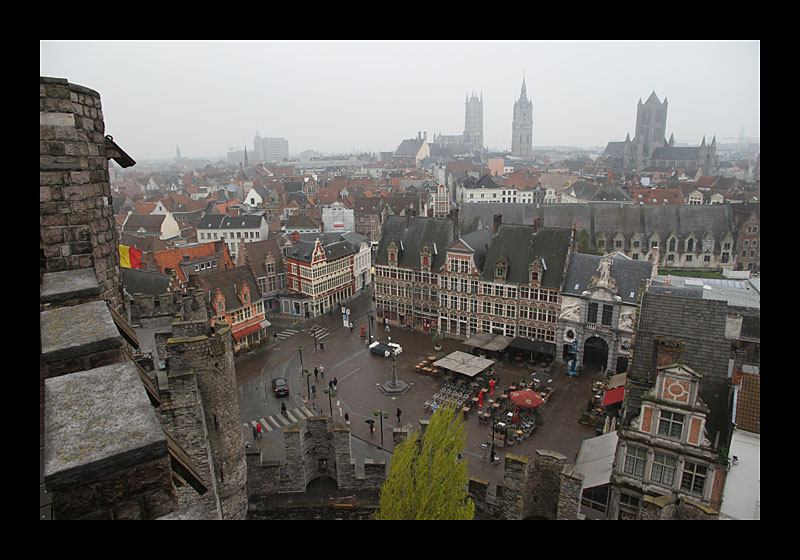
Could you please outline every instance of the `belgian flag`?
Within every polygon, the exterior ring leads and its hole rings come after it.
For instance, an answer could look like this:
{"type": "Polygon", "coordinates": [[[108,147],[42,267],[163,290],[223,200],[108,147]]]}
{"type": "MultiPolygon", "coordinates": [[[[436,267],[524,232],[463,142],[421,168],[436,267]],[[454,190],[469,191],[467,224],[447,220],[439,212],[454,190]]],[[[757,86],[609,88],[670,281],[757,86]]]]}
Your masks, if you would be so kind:
{"type": "Polygon", "coordinates": [[[119,245],[120,261],[120,266],[127,268],[132,268],[137,269],[142,268],[142,251],[133,247],[123,245],[119,245]]]}

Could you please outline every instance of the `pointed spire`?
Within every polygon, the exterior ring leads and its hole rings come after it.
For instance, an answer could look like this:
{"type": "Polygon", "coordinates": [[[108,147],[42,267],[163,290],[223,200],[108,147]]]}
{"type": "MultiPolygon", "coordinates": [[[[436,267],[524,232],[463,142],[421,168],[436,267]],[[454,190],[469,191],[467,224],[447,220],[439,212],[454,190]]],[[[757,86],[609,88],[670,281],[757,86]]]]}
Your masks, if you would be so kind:
{"type": "Polygon", "coordinates": [[[526,88],[525,73],[523,70],[523,80],[521,90],[521,94],[520,99],[527,99],[526,88]]]}
{"type": "Polygon", "coordinates": [[[712,140],[711,145],[712,146],[716,147],[716,138],[715,134],[712,140]]]}
{"type": "Polygon", "coordinates": [[[704,135],[701,143],[701,147],[705,147],[706,143],[705,135],[704,135]]]}
{"type": "Polygon", "coordinates": [[[625,141],[625,142],[629,143],[631,142],[630,137],[630,135],[628,131],[625,141]]]}
{"type": "Polygon", "coordinates": [[[674,133],[671,133],[671,135],[668,144],[671,147],[675,146],[674,145],[674,133]]]}

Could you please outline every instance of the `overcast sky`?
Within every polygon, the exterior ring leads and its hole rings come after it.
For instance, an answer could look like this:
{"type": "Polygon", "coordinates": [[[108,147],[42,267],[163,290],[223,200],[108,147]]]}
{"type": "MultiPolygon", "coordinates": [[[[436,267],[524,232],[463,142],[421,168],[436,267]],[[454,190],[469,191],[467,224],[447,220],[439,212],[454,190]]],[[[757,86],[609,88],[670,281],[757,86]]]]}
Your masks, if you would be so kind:
{"type": "Polygon", "coordinates": [[[291,154],[310,149],[322,152],[393,151],[404,140],[427,130],[429,142],[435,133],[456,135],[464,132],[465,98],[469,92],[484,96],[484,143],[491,149],[510,150],[513,107],[525,76],[528,97],[533,103],[533,146],[602,146],[635,134],[636,102],[646,100],[652,92],[669,101],[666,138],[673,134],[676,142],[699,146],[702,139],[747,136],[760,134],[760,43],[756,41],[376,41],[118,41],[40,41],[40,76],[63,78],[100,93],[107,133],[135,160],[175,157],[176,144],[184,157],[224,157],[232,146],[252,150],[256,129],[262,137],[286,137],[291,154]]]}

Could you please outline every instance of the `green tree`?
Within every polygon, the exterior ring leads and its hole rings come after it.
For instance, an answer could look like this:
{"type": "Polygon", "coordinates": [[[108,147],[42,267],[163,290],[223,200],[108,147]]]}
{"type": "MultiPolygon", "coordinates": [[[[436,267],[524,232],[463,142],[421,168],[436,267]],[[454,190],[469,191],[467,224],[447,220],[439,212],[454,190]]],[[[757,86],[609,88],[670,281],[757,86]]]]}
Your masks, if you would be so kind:
{"type": "Polygon", "coordinates": [[[446,406],[438,409],[433,415],[427,428],[422,436],[414,431],[407,440],[396,446],[390,464],[389,474],[381,489],[380,498],[380,509],[374,518],[385,520],[449,520],[472,519],[474,515],[474,505],[466,490],[468,479],[466,459],[459,459],[459,454],[464,448],[466,434],[463,419],[453,406],[446,406]]]}

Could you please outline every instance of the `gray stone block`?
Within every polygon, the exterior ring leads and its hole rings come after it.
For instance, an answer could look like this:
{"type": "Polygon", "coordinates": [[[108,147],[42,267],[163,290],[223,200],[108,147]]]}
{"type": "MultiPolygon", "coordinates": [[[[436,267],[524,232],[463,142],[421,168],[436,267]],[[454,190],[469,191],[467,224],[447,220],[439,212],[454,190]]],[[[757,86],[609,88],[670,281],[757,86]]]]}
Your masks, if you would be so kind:
{"type": "Polygon", "coordinates": [[[121,348],[120,335],[104,301],[97,301],[79,305],[40,312],[40,323],[42,355],[46,363],[77,358],[94,353],[121,348]]]}
{"type": "Polygon", "coordinates": [[[133,363],[125,362],[56,377],[45,381],[45,414],[44,479],[49,492],[72,488],[115,472],[135,467],[167,456],[167,440],[133,363]]]}

